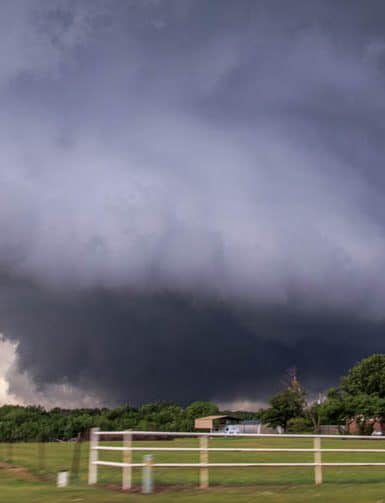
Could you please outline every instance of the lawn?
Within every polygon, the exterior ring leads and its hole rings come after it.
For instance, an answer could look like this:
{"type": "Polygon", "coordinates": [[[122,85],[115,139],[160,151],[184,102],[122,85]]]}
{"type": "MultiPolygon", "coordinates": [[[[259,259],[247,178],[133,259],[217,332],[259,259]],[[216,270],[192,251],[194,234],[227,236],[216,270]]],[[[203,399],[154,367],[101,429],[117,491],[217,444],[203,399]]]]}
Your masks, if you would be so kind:
{"type": "MultiPolygon", "coordinates": [[[[197,469],[156,469],[154,476],[157,493],[152,496],[142,496],[138,491],[131,494],[120,492],[121,472],[118,468],[99,467],[99,486],[92,488],[87,487],[88,453],[88,444],[84,443],[81,448],[79,479],[72,482],[69,489],[57,489],[54,484],[55,475],[59,470],[70,469],[73,463],[74,443],[48,443],[44,445],[31,443],[14,444],[12,453],[6,445],[0,445],[0,459],[11,461],[13,466],[25,467],[25,471],[9,470],[9,462],[0,472],[0,487],[1,501],[18,502],[112,502],[144,500],[169,501],[202,501],[215,502],[226,501],[307,502],[314,498],[318,501],[333,502],[370,502],[385,503],[385,467],[341,467],[324,469],[324,483],[320,488],[313,485],[313,468],[210,468],[210,489],[205,492],[198,490],[199,474],[197,469]]],[[[212,453],[209,460],[213,462],[282,462],[286,461],[301,462],[312,462],[312,453],[212,453]]],[[[276,439],[260,438],[254,439],[228,438],[230,439],[210,439],[210,447],[292,447],[301,448],[312,447],[311,439],[276,439]]],[[[323,453],[323,460],[335,462],[360,461],[385,462],[385,453],[323,453]]],[[[385,440],[366,441],[331,439],[323,441],[322,448],[385,448],[385,440]]],[[[199,452],[154,452],[154,460],[160,462],[199,462],[199,452]]],[[[151,454],[151,446],[166,447],[198,447],[197,439],[177,439],[175,440],[134,442],[134,446],[146,446],[151,454]]],[[[103,452],[99,453],[102,460],[121,460],[121,452],[103,452]]],[[[142,470],[134,469],[134,486],[139,491],[142,470]]],[[[140,462],[145,452],[135,453],[134,462],[140,462]]]]}
{"type": "Polygon", "coordinates": [[[2,503],[100,503],[147,502],[166,503],[176,501],[182,503],[224,503],[229,502],[246,503],[250,502],[265,503],[308,503],[312,501],[327,503],[385,503],[385,483],[359,484],[331,484],[327,483],[318,488],[311,486],[295,486],[233,487],[214,487],[205,492],[191,489],[185,490],[161,492],[148,496],[137,494],[129,494],[102,488],[89,488],[83,485],[78,485],[65,489],[58,489],[52,484],[25,480],[17,475],[11,475],[0,469],[0,491],[2,503]]]}

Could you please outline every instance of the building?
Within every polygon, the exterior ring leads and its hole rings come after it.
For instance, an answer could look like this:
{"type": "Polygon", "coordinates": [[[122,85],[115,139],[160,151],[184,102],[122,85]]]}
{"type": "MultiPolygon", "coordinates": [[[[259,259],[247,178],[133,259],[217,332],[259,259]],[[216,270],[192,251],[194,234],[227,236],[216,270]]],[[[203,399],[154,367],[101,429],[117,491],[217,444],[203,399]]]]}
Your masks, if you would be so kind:
{"type": "Polygon", "coordinates": [[[273,428],[256,420],[245,420],[240,423],[240,433],[251,433],[266,434],[281,433],[281,431],[278,431],[277,428],[273,428]]]}
{"type": "Polygon", "coordinates": [[[375,417],[367,419],[362,416],[358,416],[348,419],[346,422],[345,429],[346,433],[354,435],[371,434],[371,433],[380,434],[385,434],[385,424],[381,417],[375,417]]]}
{"type": "Polygon", "coordinates": [[[194,424],[194,428],[197,430],[203,430],[211,432],[223,432],[226,426],[232,424],[237,424],[240,422],[237,418],[227,415],[212,415],[210,416],[201,417],[195,419],[194,424]]]}
{"type": "Polygon", "coordinates": [[[281,428],[272,428],[256,420],[249,420],[241,421],[234,417],[226,415],[215,415],[211,416],[208,416],[195,419],[195,423],[194,426],[196,430],[223,433],[230,435],[245,434],[265,434],[282,433],[281,428]]]}

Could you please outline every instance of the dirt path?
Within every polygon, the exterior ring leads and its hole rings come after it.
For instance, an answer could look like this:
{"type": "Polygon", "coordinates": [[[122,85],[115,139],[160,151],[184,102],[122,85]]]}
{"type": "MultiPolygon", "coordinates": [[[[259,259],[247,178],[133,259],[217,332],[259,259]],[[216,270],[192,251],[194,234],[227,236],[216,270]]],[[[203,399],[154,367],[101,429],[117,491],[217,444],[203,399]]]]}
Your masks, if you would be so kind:
{"type": "Polygon", "coordinates": [[[17,478],[28,481],[35,481],[40,482],[44,481],[43,477],[39,477],[38,475],[34,474],[24,467],[15,466],[10,464],[1,462],[0,465],[0,470],[4,470],[8,474],[17,478]]]}

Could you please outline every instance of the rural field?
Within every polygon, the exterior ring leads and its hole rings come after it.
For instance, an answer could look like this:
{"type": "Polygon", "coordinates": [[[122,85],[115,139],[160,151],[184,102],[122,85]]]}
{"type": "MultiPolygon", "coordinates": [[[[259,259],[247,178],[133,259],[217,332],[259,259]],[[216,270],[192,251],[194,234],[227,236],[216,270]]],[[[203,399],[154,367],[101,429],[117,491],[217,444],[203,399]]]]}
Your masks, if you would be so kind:
{"type": "MultiPolygon", "coordinates": [[[[155,500],[160,502],[177,501],[220,502],[224,501],[307,502],[312,500],[330,502],[368,502],[385,503],[385,467],[337,467],[324,469],[324,485],[313,486],[313,468],[210,468],[210,489],[204,492],[198,488],[199,474],[197,469],[156,469],[154,475],[155,495],[140,495],[141,469],[134,469],[134,490],[130,493],[120,491],[121,472],[118,468],[100,467],[98,486],[90,488],[87,484],[88,458],[88,443],[81,444],[80,457],[74,459],[75,442],[41,444],[31,443],[16,443],[10,449],[9,444],[0,444],[0,456],[2,463],[0,473],[0,493],[2,502],[113,502],[155,500]],[[55,475],[60,470],[78,470],[79,476],[64,490],[55,487],[55,475]]],[[[210,462],[312,462],[312,453],[234,453],[210,453],[210,462]]],[[[210,439],[210,447],[257,447],[312,448],[312,439],[271,439],[267,438],[249,439],[210,439]]],[[[361,461],[385,462],[385,453],[323,453],[323,460],[333,462],[361,461]]],[[[374,441],[331,439],[323,441],[322,448],[385,448],[385,440],[374,441]]],[[[159,462],[199,462],[199,452],[154,452],[154,459],[159,462]]],[[[163,441],[134,441],[134,447],[145,446],[151,454],[151,446],[197,447],[197,439],[178,439],[163,441]]],[[[102,451],[101,459],[119,461],[122,453],[102,451]]],[[[140,462],[144,453],[135,453],[134,462],[140,462]]],[[[113,442],[117,447],[120,442],[113,442]]]]}

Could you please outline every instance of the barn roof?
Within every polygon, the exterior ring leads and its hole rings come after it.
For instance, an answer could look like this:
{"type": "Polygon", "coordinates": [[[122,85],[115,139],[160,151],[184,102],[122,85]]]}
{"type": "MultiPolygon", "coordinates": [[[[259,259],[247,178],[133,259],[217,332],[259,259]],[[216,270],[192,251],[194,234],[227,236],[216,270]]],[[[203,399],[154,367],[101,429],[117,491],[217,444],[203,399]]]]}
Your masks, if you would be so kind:
{"type": "Polygon", "coordinates": [[[197,419],[204,420],[208,420],[225,419],[227,418],[232,419],[237,419],[233,417],[228,415],[209,415],[211,416],[206,416],[197,418],[197,419]]]}
{"type": "Polygon", "coordinates": [[[230,416],[227,414],[224,415],[212,416],[197,417],[195,420],[196,421],[215,421],[218,419],[233,419],[234,421],[238,421],[238,418],[234,417],[235,416],[230,416]]]}

